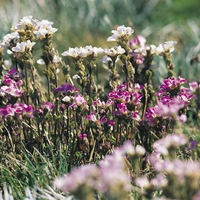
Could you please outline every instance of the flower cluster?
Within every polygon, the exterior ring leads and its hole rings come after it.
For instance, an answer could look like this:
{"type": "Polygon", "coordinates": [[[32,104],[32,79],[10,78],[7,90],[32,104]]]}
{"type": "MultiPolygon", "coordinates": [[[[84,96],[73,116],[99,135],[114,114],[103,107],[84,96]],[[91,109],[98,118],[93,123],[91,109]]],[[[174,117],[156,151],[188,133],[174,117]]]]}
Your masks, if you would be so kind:
{"type": "Polygon", "coordinates": [[[119,199],[128,197],[128,193],[132,189],[131,182],[131,178],[127,171],[126,163],[124,157],[127,154],[132,156],[137,155],[142,156],[145,152],[143,147],[139,146],[135,149],[130,142],[126,142],[122,147],[115,149],[112,155],[106,156],[104,160],[100,161],[98,166],[93,164],[87,165],[82,166],[76,169],[73,169],[71,173],[67,174],[60,178],[57,178],[54,183],[57,188],[65,192],[69,192],[75,196],[75,197],[80,198],[82,194],[89,197],[89,192],[95,191],[104,196],[110,199],[115,198],[119,199]]]}
{"type": "Polygon", "coordinates": [[[9,116],[13,116],[17,117],[22,116],[20,117],[26,116],[30,118],[33,118],[34,110],[34,108],[30,105],[28,105],[20,103],[16,103],[13,105],[9,104],[4,108],[0,108],[0,115],[3,119],[9,116]]]}

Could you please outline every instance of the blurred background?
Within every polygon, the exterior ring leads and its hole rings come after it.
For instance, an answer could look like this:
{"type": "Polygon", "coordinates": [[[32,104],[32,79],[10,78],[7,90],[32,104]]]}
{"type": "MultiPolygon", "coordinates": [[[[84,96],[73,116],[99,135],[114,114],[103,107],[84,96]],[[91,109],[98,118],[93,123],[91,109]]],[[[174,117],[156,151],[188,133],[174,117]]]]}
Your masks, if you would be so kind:
{"type": "Polygon", "coordinates": [[[66,50],[70,47],[90,45],[96,46],[107,47],[113,45],[106,41],[107,37],[111,35],[110,31],[120,25],[130,26],[135,29],[135,35],[140,34],[147,38],[147,44],[155,44],[156,46],[168,40],[175,40],[178,42],[175,53],[174,60],[178,70],[181,75],[190,79],[200,80],[200,67],[198,62],[194,62],[192,66],[190,62],[200,51],[200,8],[200,0],[119,0],[33,0],[0,0],[0,41],[5,34],[10,33],[10,28],[17,23],[24,16],[31,15],[37,20],[47,19],[54,22],[54,27],[59,29],[54,36],[54,44],[60,53],[66,50]]]}

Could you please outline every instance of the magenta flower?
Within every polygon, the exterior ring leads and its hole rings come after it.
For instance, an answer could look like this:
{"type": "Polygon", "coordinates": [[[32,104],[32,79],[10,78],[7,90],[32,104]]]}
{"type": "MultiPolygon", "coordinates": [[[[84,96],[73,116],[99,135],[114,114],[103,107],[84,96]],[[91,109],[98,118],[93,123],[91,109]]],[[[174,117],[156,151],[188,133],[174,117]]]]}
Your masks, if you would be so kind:
{"type": "Polygon", "coordinates": [[[117,115],[126,114],[128,110],[126,104],[124,103],[118,103],[117,106],[117,110],[115,111],[115,115],[117,115]]]}
{"type": "Polygon", "coordinates": [[[108,96],[110,99],[116,100],[122,102],[129,102],[130,100],[130,93],[127,91],[113,91],[109,93],[108,96]]]}
{"type": "Polygon", "coordinates": [[[73,102],[69,107],[75,107],[75,108],[79,106],[81,106],[85,108],[88,108],[87,102],[83,96],[84,95],[78,94],[77,93],[74,97],[73,102]]]}
{"type": "Polygon", "coordinates": [[[97,120],[96,116],[94,112],[91,112],[90,114],[85,117],[86,122],[87,121],[91,121],[96,122],[97,120]]]}
{"type": "Polygon", "coordinates": [[[132,114],[132,118],[136,121],[141,121],[141,117],[139,115],[138,111],[134,111],[132,114]]]}
{"type": "Polygon", "coordinates": [[[19,87],[21,86],[23,82],[21,80],[17,81],[17,82],[9,78],[6,78],[4,81],[4,82],[6,85],[1,86],[0,91],[3,94],[9,97],[9,96],[20,97],[23,93],[24,91],[19,87]]]}
{"type": "Polygon", "coordinates": [[[29,116],[27,117],[33,118],[33,115],[34,109],[31,105],[27,105],[22,103],[16,103],[13,105],[13,109],[15,110],[16,117],[17,116],[21,114],[24,116],[29,116]]]}
{"type": "Polygon", "coordinates": [[[4,118],[6,118],[8,116],[14,116],[15,114],[15,110],[10,103],[9,105],[8,105],[4,108],[0,108],[0,116],[4,118]]]}
{"type": "Polygon", "coordinates": [[[67,83],[65,84],[63,84],[55,89],[56,92],[60,92],[66,94],[67,93],[72,94],[70,93],[75,93],[79,91],[76,87],[67,83]]]}
{"type": "Polygon", "coordinates": [[[173,77],[169,78],[168,78],[164,80],[162,85],[160,87],[159,85],[159,90],[156,94],[160,99],[161,97],[166,95],[170,95],[170,97],[177,95],[180,93],[180,85],[181,85],[187,82],[187,80],[183,78],[179,77],[178,78],[173,77]]]}
{"type": "Polygon", "coordinates": [[[80,140],[84,140],[82,139],[87,138],[87,134],[82,134],[82,133],[78,135],[78,137],[80,140]]]}
{"type": "Polygon", "coordinates": [[[137,35],[137,37],[136,37],[129,41],[131,42],[129,43],[131,48],[132,49],[136,49],[137,48],[145,45],[146,41],[145,37],[144,37],[141,35],[137,35]]]}
{"type": "Polygon", "coordinates": [[[26,116],[32,118],[33,118],[33,115],[34,109],[31,105],[27,105],[22,103],[15,103],[13,106],[9,104],[5,108],[1,108],[0,111],[0,115],[4,118],[6,118],[8,116],[14,116],[18,117],[20,115],[26,116]]]}
{"type": "Polygon", "coordinates": [[[11,69],[4,77],[6,80],[6,78],[10,78],[16,81],[19,80],[21,80],[23,77],[21,73],[20,73],[15,67],[11,69]]]}
{"type": "Polygon", "coordinates": [[[54,106],[51,102],[45,102],[43,108],[49,111],[53,110],[54,106]]]}

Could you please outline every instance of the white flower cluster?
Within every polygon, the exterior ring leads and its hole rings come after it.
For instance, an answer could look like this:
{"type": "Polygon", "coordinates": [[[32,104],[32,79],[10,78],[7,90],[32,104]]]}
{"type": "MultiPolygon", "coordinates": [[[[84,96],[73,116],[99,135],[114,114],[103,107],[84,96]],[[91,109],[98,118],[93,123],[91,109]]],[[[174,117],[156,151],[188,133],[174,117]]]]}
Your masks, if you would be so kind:
{"type": "MultiPolygon", "coordinates": [[[[33,42],[29,41],[31,40],[27,40],[27,42],[23,42],[17,43],[17,45],[16,46],[12,48],[12,51],[17,53],[18,52],[22,53],[25,52],[26,49],[28,49],[28,51],[31,51],[32,47],[37,43],[33,42]]],[[[13,53],[11,51],[8,52],[13,53]]]]}
{"type": "MultiPolygon", "coordinates": [[[[12,51],[17,52],[24,52],[26,46],[30,51],[32,48],[32,47],[35,43],[29,40],[25,42],[19,42],[19,38],[20,38],[18,31],[18,30],[22,29],[26,29],[28,26],[33,28],[33,32],[36,36],[36,38],[40,40],[44,38],[47,34],[51,35],[57,31],[57,29],[52,27],[53,22],[46,20],[39,21],[32,18],[32,16],[25,16],[20,20],[19,24],[18,24],[11,29],[15,32],[13,32],[8,34],[3,37],[3,41],[1,42],[0,43],[0,47],[9,47],[11,42],[12,42],[17,45],[14,48],[12,44],[12,51]]],[[[10,54],[13,52],[9,51],[10,54]]]]}
{"type": "Polygon", "coordinates": [[[62,56],[68,56],[74,58],[84,58],[92,56],[92,57],[96,57],[104,53],[105,54],[110,57],[118,56],[119,55],[125,53],[125,49],[120,46],[116,46],[116,47],[102,49],[102,48],[95,47],[89,46],[85,46],[87,47],[83,47],[77,48],[79,47],[71,48],[71,47],[66,51],[62,53],[62,56]]]}
{"type": "Polygon", "coordinates": [[[106,41],[119,41],[120,39],[127,38],[131,35],[133,35],[131,34],[135,31],[130,27],[126,27],[123,25],[121,26],[120,26],[116,29],[118,30],[113,30],[110,32],[114,34],[106,39],[108,40],[106,41]]]}
{"type": "Polygon", "coordinates": [[[68,56],[74,58],[84,58],[89,57],[91,56],[96,57],[103,53],[104,51],[103,49],[98,47],[86,46],[87,47],[82,47],[78,48],[78,47],[73,48],[69,48],[68,51],[63,52],[62,55],[63,56],[68,56]]]}

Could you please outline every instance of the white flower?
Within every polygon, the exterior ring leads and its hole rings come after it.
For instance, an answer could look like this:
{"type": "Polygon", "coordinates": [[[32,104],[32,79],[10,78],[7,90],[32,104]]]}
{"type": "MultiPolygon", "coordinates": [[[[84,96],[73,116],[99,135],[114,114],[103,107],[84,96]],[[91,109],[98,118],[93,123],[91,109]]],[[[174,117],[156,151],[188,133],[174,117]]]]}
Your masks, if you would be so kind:
{"type": "Polygon", "coordinates": [[[69,96],[65,96],[62,100],[62,101],[68,103],[66,102],[70,102],[70,97],[69,96]]]}
{"type": "Polygon", "coordinates": [[[81,78],[80,77],[80,76],[76,74],[76,76],[75,74],[72,78],[76,80],[81,78]]]}
{"type": "Polygon", "coordinates": [[[95,57],[96,57],[103,53],[105,51],[100,47],[93,47],[93,53],[95,57]]]}
{"type": "Polygon", "coordinates": [[[34,17],[30,16],[26,16],[24,17],[20,20],[19,24],[17,24],[14,28],[13,26],[14,30],[21,29],[25,29],[27,25],[31,25],[35,26],[34,20],[32,18],[34,17]]]}
{"type": "Polygon", "coordinates": [[[106,54],[107,55],[111,57],[112,57],[125,53],[125,49],[124,49],[120,46],[115,46],[117,47],[108,48],[110,49],[105,49],[104,51],[106,54]]]}
{"type": "Polygon", "coordinates": [[[165,52],[169,52],[172,53],[173,52],[175,48],[174,48],[177,43],[176,41],[169,41],[167,42],[163,43],[165,44],[160,44],[156,49],[158,55],[160,55],[165,52]]]}
{"type": "Polygon", "coordinates": [[[33,32],[36,34],[37,39],[41,39],[45,38],[46,34],[50,34],[51,35],[57,31],[58,29],[52,27],[53,24],[54,23],[47,20],[41,20],[43,21],[38,21],[36,26],[35,29],[37,29],[33,32]]]}
{"type": "Polygon", "coordinates": [[[43,59],[38,59],[37,62],[37,64],[42,65],[46,64],[45,63],[43,59]]]}
{"type": "Polygon", "coordinates": [[[106,39],[108,40],[106,41],[117,41],[121,39],[122,38],[126,38],[130,36],[134,31],[131,27],[126,27],[123,25],[121,26],[120,26],[116,29],[118,30],[113,30],[110,32],[114,34],[106,39]]]}
{"type": "Polygon", "coordinates": [[[78,47],[72,48],[71,47],[68,49],[69,50],[64,52],[60,55],[65,56],[69,56],[75,58],[77,58],[78,57],[80,53],[80,49],[78,47]]]}
{"type": "Polygon", "coordinates": [[[135,149],[136,154],[140,155],[144,155],[146,151],[147,150],[143,149],[145,148],[139,145],[137,145],[135,149]]]}
{"type": "Polygon", "coordinates": [[[31,42],[29,39],[27,42],[16,43],[18,44],[16,46],[12,48],[12,51],[17,52],[21,52],[21,53],[25,52],[25,49],[28,48],[29,50],[30,51],[35,44],[35,42],[31,42]]]}
{"type": "Polygon", "coordinates": [[[136,178],[135,183],[136,185],[142,189],[147,188],[150,186],[150,183],[147,177],[145,176],[141,177],[136,178]]]}
{"type": "Polygon", "coordinates": [[[53,59],[53,63],[57,63],[61,62],[62,59],[58,56],[56,55],[54,55],[53,59]]]}
{"type": "Polygon", "coordinates": [[[19,35],[18,32],[15,32],[8,34],[3,37],[3,40],[1,44],[2,47],[8,47],[10,44],[11,40],[15,40],[15,41],[19,39],[19,35]]]}
{"type": "Polygon", "coordinates": [[[174,51],[175,48],[174,48],[177,43],[176,41],[167,41],[169,42],[165,42],[163,46],[163,47],[166,53],[166,51],[169,51],[170,53],[174,51]]]}

